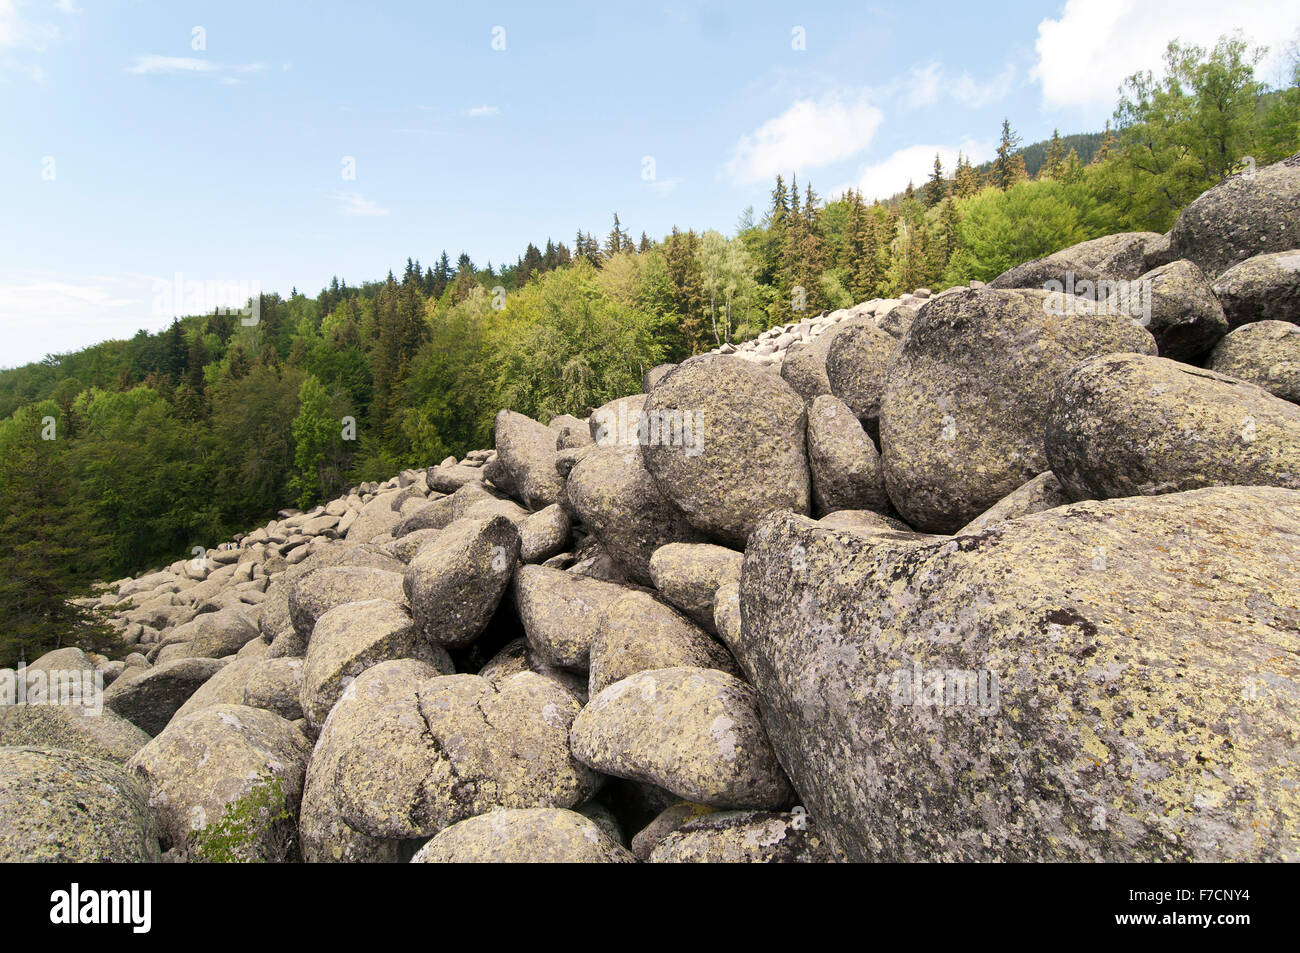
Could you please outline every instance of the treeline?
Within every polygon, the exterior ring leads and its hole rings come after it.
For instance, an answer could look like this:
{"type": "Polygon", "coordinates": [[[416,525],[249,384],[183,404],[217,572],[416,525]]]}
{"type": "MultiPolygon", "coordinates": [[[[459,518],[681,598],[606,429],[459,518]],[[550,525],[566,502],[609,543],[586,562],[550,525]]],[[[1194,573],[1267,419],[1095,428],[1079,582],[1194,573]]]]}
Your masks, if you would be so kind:
{"type": "Polygon", "coordinates": [[[642,371],[798,318],[923,286],[938,288],[994,276],[1013,265],[1089,238],[1124,230],[1167,230],[1184,204],[1233,171],[1283,158],[1300,148],[1300,84],[1269,91],[1253,75],[1260,53],[1229,37],[1210,50],[1171,44],[1165,80],[1135,74],[1123,87],[1113,129],[1021,147],[1010,121],[1003,123],[997,157],[977,168],[964,155],[953,170],[936,161],[927,180],[886,201],[869,201],[854,191],[825,202],[808,183],[779,176],[762,213],[746,209],[733,236],[676,229],[661,239],[633,238],[616,216],[603,239],[579,230],[571,247],[556,241],[528,245],[513,265],[478,268],[466,254],[425,267],[410,258],[400,275],[355,286],[336,280],[314,297],[262,295],[255,325],[223,312],[179,317],[168,327],[0,373],[0,619],[0,665],[14,661],[20,639],[28,652],[86,637],[82,619],[62,599],[93,579],[116,577],[184,557],[265,519],[287,504],[310,506],[350,485],[489,445],[494,413],[505,406],[542,420],[587,409],[639,389],[642,371]]]}

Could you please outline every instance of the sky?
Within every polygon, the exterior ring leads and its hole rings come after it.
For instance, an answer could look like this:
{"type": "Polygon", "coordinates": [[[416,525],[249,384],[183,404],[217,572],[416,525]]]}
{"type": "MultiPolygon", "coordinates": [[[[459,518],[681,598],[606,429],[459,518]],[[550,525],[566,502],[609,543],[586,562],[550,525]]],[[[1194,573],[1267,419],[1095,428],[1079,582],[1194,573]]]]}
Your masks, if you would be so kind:
{"type": "Polygon", "coordinates": [[[950,169],[960,149],[977,163],[991,157],[1004,116],[1026,142],[1099,128],[1111,114],[1122,77],[1139,69],[1158,69],[1165,44],[1174,37],[1207,45],[1232,28],[1275,49],[1260,77],[1279,80],[1282,49],[1300,35],[1300,4],[1261,0],[1066,0],[1062,2],[941,3],[519,3],[160,2],[141,0],[0,0],[0,368],[163,327],[188,304],[230,305],[250,291],[315,294],[335,276],[355,284],[400,271],[409,255],[427,265],[466,250],[478,265],[514,262],[529,242],[572,241],[578,228],[604,238],[615,211],[633,236],[663,237],[674,225],[732,233],[747,205],[761,215],[776,173],[795,174],[826,198],[851,187],[881,198],[928,177],[936,151],[950,169]]]}

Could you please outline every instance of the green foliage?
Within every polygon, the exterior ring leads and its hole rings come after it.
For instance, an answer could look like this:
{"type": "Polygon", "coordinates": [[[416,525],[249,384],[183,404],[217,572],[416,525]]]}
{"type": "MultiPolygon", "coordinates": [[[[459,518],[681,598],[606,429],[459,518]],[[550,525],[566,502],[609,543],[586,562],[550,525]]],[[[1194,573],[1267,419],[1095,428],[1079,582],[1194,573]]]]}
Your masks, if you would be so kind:
{"type": "Polygon", "coordinates": [[[292,816],[280,776],[268,776],[257,783],[243,796],[229,804],[218,822],[191,833],[188,846],[190,859],[196,862],[219,863],[240,863],[291,860],[294,855],[292,816]]]}

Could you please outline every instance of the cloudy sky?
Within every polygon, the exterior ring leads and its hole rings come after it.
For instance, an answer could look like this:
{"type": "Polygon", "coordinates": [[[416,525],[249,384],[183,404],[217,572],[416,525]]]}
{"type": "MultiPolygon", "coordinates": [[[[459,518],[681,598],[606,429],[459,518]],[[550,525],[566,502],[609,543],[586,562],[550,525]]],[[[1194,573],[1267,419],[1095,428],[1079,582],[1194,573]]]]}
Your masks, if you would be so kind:
{"type": "Polygon", "coordinates": [[[674,224],[731,232],[746,205],[762,210],[775,172],[796,173],[826,196],[851,185],[880,196],[925,179],[937,150],[949,166],[960,149],[980,161],[989,158],[1001,120],[1008,115],[1025,141],[1102,127],[1123,76],[1139,68],[1158,68],[1163,47],[1173,37],[1209,44],[1233,27],[1279,50],[1300,31],[1300,5],[1266,0],[1083,0],[949,4],[775,3],[565,4],[168,2],[140,0],[0,0],[0,367],[169,323],[175,282],[314,294],[335,275],[357,283],[399,269],[409,255],[431,264],[441,251],[468,251],[477,263],[514,261],[528,241],[571,240],[577,228],[604,236],[615,210],[634,235],[663,236],[674,224]]]}

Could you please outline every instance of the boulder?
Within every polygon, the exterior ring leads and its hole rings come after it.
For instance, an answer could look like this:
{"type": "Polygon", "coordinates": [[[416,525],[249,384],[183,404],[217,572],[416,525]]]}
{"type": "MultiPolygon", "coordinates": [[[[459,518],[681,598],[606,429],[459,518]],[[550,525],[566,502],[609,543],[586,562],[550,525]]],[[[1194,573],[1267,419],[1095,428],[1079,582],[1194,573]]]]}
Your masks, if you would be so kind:
{"type": "Polygon", "coordinates": [[[201,686],[173,716],[173,720],[179,719],[203,708],[218,704],[242,705],[271,711],[290,722],[304,716],[299,702],[302,679],[303,664],[301,659],[284,657],[274,659],[236,658],[201,686]]]}
{"type": "Polygon", "coordinates": [[[959,530],[954,535],[973,535],[982,532],[995,524],[1061,506],[1073,501],[1051,471],[1045,471],[1012,492],[959,530]]]}
{"type": "Polygon", "coordinates": [[[642,377],[642,391],[647,394],[665,377],[679,365],[671,363],[656,365],[656,366],[646,371],[642,377]]]}
{"type": "Polygon", "coordinates": [[[554,465],[558,432],[526,416],[507,410],[502,410],[497,415],[495,423],[495,445],[500,465],[509,475],[520,500],[531,509],[539,509],[557,502],[562,483],[554,465]]]}
{"type": "Polygon", "coordinates": [[[420,530],[444,528],[453,521],[453,496],[444,496],[433,501],[422,504],[405,516],[393,529],[392,534],[395,539],[401,539],[410,534],[420,530]]]}
{"type": "Polygon", "coordinates": [[[356,566],[334,566],[311,570],[298,579],[290,593],[289,608],[294,629],[302,639],[309,641],[317,619],[330,609],[347,603],[379,599],[406,604],[407,598],[403,584],[403,576],[400,572],[356,566]]]}
{"type": "Polygon", "coordinates": [[[123,764],[141,747],[149,741],[149,736],[129,721],[108,710],[98,712],[73,706],[53,704],[0,704],[0,746],[54,748],[66,749],[99,760],[123,764]]]}
{"type": "Polygon", "coordinates": [[[528,644],[547,664],[564,668],[587,669],[590,647],[595,637],[601,615],[609,603],[628,592],[628,587],[553,568],[523,565],[515,574],[513,583],[515,603],[527,637],[528,644]]]}
{"type": "Polygon", "coordinates": [[[844,328],[834,335],[827,352],[826,364],[831,394],[845,403],[851,411],[873,433],[877,426],[886,371],[891,357],[899,342],[893,336],[868,322],[860,322],[844,328]]]}
{"type": "Polygon", "coordinates": [[[631,850],[636,859],[643,861],[647,860],[653,850],[662,840],[669,833],[695,818],[715,812],[715,808],[684,801],[679,801],[664,809],[648,824],[637,833],[632,841],[631,850]]]}
{"type": "Polygon", "coordinates": [[[411,561],[404,576],[404,587],[415,623],[422,635],[432,643],[453,648],[468,644],[478,637],[492,617],[518,563],[520,540],[517,528],[504,516],[480,519],[469,518],[456,521],[420,550],[411,561]]]}
{"type": "Polygon", "coordinates": [[[69,749],[34,746],[0,747],[0,863],[107,863],[157,862],[161,860],[157,829],[143,789],[121,766],[69,749]]]}
{"type": "Polygon", "coordinates": [[[1299,153],[1284,160],[1251,172],[1234,175],[1203,193],[1183,209],[1170,232],[1170,245],[1173,257],[1192,259],[1208,276],[1217,277],[1239,262],[1258,255],[1300,248],[1300,157],[1299,153]]]}
{"type": "Polygon", "coordinates": [[[367,726],[382,716],[381,711],[388,708],[395,718],[410,711],[408,700],[415,695],[419,686],[440,673],[428,664],[410,659],[383,661],[365,670],[349,685],[321,728],[305,779],[299,826],[301,854],[306,862],[407,862],[420,845],[419,839],[388,839],[371,836],[356,829],[343,816],[338,795],[339,774],[345,759],[361,758],[367,726]]]}
{"type": "Polygon", "coordinates": [[[1082,362],[1069,373],[1049,411],[1046,434],[1046,454],[1052,470],[1072,499],[1105,498],[1169,493],[1217,484],[1300,487],[1300,408],[1244,381],[1157,357],[1114,353],[1082,362]]]}
{"type": "Polygon", "coordinates": [[[192,637],[189,641],[188,656],[219,658],[234,654],[247,643],[258,637],[258,627],[249,621],[243,613],[232,607],[215,612],[205,613],[195,618],[187,627],[193,627],[192,637]]]}
{"type": "Polygon", "coordinates": [[[1068,289],[1079,288],[1086,293],[1082,296],[1095,298],[1096,284],[1105,277],[1094,267],[1085,261],[1072,256],[1070,248],[1048,256],[1023,263],[1004,272],[987,283],[987,288],[996,290],[1027,289],[1063,291],[1071,293],[1068,289]]]}
{"type": "Polygon", "coordinates": [[[1256,384],[1276,396],[1294,403],[1300,403],[1300,324],[1283,321],[1259,321],[1238,327],[1221,340],[1207,359],[1206,366],[1210,370],[1256,384]]]}
{"type": "Polygon", "coordinates": [[[880,434],[886,487],[894,507],[912,527],[931,532],[951,532],[1048,467],[1043,445],[1047,409],[1068,369],[1089,356],[1117,351],[1155,353],[1155,339],[1125,316],[1099,313],[1094,304],[1078,298],[1046,292],[979,289],[946,294],[928,302],[896,352],[888,372],[881,410],[880,434]]]}
{"type": "Polygon", "coordinates": [[[468,483],[480,483],[484,477],[484,473],[481,468],[459,464],[441,465],[427,468],[426,479],[429,489],[434,492],[450,494],[468,483]]]}
{"type": "Polygon", "coordinates": [[[624,848],[613,840],[593,821],[576,812],[562,809],[534,807],[496,810],[460,821],[443,830],[421,848],[411,861],[415,863],[632,863],[636,859],[624,848]]]}
{"type": "Polygon", "coordinates": [[[529,647],[526,638],[518,638],[509,642],[478,672],[479,676],[496,685],[521,672],[531,672],[554,680],[575,696],[581,704],[585,704],[588,699],[586,674],[559,668],[549,664],[535,651],[529,647]]]}
{"type": "Polygon", "coordinates": [[[759,519],[768,512],[787,509],[806,514],[809,506],[809,480],[804,444],[806,417],[802,399],[780,378],[734,357],[706,355],[688,360],[658,385],[646,401],[645,408],[650,429],[641,448],[644,462],[662,494],[676,506],[695,529],[722,542],[740,546],[759,519]]]}
{"type": "Polygon", "coordinates": [[[1204,275],[1193,262],[1181,259],[1145,273],[1138,279],[1139,287],[1149,282],[1150,304],[1150,320],[1143,325],[1155,336],[1160,356],[1186,362],[1195,361],[1209,351],[1228,330],[1228,324],[1221,306],[1204,275]]]}
{"type": "Polygon", "coordinates": [[[1291,249],[1247,258],[1225,271],[1214,280],[1213,289],[1224,311],[1229,327],[1236,328],[1249,323],[1274,320],[1300,324],[1300,250],[1291,249]]]}
{"type": "Polygon", "coordinates": [[[445,649],[429,642],[422,636],[405,607],[387,600],[370,600],[337,606],[323,614],[317,622],[302,667],[299,701],[302,715],[312,727],[319,728],[349,685],[368,668],[385,661],[407,658],[421,661],[440,674],[453,674],[454,666],[445,649]]]}
{"type": "Polygon", "coordinates": [[[714,598],[718,588],[726,584],[739,581],[743,554],[734,550],[712,544],[671,543],[655,550],[650,562],[651,580],[663,597],[708,631],[714,631],[714,598]]]}
{"type": "Polygon", "coordinates": [[[148,669],[131,669],[104,690],[104,707],[133,723],[151,736],[160,733],[175,713],[198,688],[228,664],[226,659],[194,658],[183,658],[160,664],[148,669]]]}
{"type": "Polygon", "coordinates": [[[593,410],[588,419],[589,432],[595,445],[606,447],[639,445],[643,410],[647,394],[643,393],[614,399],[593,410]]]}
{"type": "Polygon", "coordinates": [[[825,349],[818,343],[805,342],[792,345],[787,351],[781,366],[780,376],[808,405],[819,396],[832,393],[827,370],[827,360],[825,349]]]}
{"type": "Polygon", "coordinates": [[[791,788],[771,748],[759,716],[756,696],[748,685],[726,672],[689,667],[644,671],[609,686],[592,699],[574,721],[570,740],[574,756],[597,771],[656,785],[684,799],[717,807],[782,808],[792,796],[791,788]]]}
{"type": "Polygon", "coordinates": [[[841,509],[885,509],[889,507],[880,454],[852,409],[838,397],[823,394],[813,402],[808,411],[807,444],[814,510],[818,516],[841,509]]]}
{"type": "Polygon", "coordinates": [[[393,509],[391,503],[397,491],[376,496],[362,507],[357,516],[346,531],[346,539],[353,542],[366,543],[379,536],[391,533],[401,520],[401,514],[393,509]]]}
{"type": "Polygon", "coordinates": [[[556,503],[528,516],[519,527],[520,541],[520,561],[524,563],[540,563],[564,551],[568,543],[571,530],[571,520],[562,506],[556,503]]]}
{"type": "Polygon", "coordinates": [[[315,757],[336,758],[332,792],[341,818],[351,827],[371,837],[394,841],[430,836],[456,822],[498,807],[571,807],[587,799],[597,789],[597,776],[570,756],[568,730],[580,707],[574,697],[552,680],[526,671],[495,685],[473,674],[435,677],[380,703],[347,706],[346,695],[334,708],[321,735],[315,757]]]}
{"type": "Polygon", "coordinates": [[[974,537],[884,545],[789,514],[774,514],[752,536],[741,582],[745,668],[751,673],[769,736],[812,815],[853,861],[1131,861],[1296,859],[1300,819],[1287,773],[1297,728],[1294,692],[1279,667],[1295,644],[1300,608],[1300,563],[1293,558],[1300,519],[1300,491],[1263,487],[1217,487],[1173,495],[1075,503],[1001,524],[974,537]],[[804,569],[791,573],[790,552],[798,546],[804,569]]]}
{"type": "Polygon", "coordinates": [[[629,578],[644,584],[650,583],[649,562],[655,550],[668,543],[700,541],[704,538],[665,496],[644,465],[640,447],[598,446],[574,466],[565,485],[568,501],[578,518],[588,526],[607,552],[629,578]]]}
{"type": "Polygon", "coordinates": [[[590,652],[588,695],[594,697],[609,685],[642,671],[679,667],[714,669],[738,675],[735,664],[726,649],[695,623],[647,593],[631,591],[607,605],[601,616],[590,652]]]}
{"type": "Polygon", "coordinates": [[[228,850],[235,860],[283,861],[291,858],[290,847],[311,744],[296,727],[272,712],[239,705],[218,704],[177,719],[133,756],[127,767],[145,786],[160,829],[163,846],[198,859],[218,859],[208,852],[228,850]],[[225,824],[234,842],[214,845],[205,848],[202,833],[225,824]]]}

